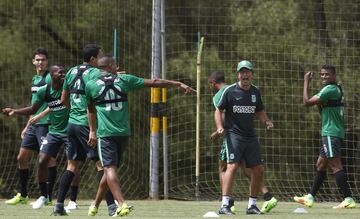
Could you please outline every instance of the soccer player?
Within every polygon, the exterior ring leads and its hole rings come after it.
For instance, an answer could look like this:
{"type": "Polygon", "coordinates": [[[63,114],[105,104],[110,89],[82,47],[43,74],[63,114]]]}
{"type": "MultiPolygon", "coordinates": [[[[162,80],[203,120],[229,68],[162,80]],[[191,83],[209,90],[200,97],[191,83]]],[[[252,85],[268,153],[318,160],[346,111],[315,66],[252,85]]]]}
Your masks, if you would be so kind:
{"type": "Polygon", "coordinates": [[[50,74],[52,79],[51,83],[43,86],[39,88],[34,96],[32,105],[28,107],[18,109],[6,108],[2,111],[8,115],[12,115],[16,114],[21,115],[30,115],[36,113],[45,102],[50,109],[49,119],[50,119],[49,131],[43,140],[40,148],[38,172],[38,181],[41,193],[41,196],[33,203],[32,207],[35,209],[41,208],[49,202],[47,195],[48,193],[47,184],[48,174],[47,170],[48,164],[51,158],[55,159],[60,148],[64,144],[67,149],[67,140],[66,131],[68,119],[68,111],[64,105],[62,104],[60,99],[62,91],[62,86],[65,74],[65,71],[63,67],[59,65],[54,65],[50,67],[50,74]]]}
{"type": "MultiPolygon", "coordinates": [[[[66,215],[64,204],[64,200],[74,178],[75,174],[78,170],[79,164],[87,159],[97,161],[99,160],[96,148],[91,148],[87,143],[89,132],[87,113],[87,101],[85,97],[85,84],[90,80],[96,78],[100,75],[100,71],[96,68],[98,58],[102,56],[101,46],[94,44],[86,44],[83,49],[83,64],[73,67],[66,73],[61,100],[70,110],[67,134],[69,142],[67,168],[63,174],[60,181],[57,197],[57,202],[54,208],[53,215],[66,215]]],[[[114,214],[117,207],[114,201],[112,194],[108,193],[106,197],[110,215],[114,214]]],[[[96,161],[99,178],[102,179],[103,171],[100,165],[96,161]]]]}
{"type": "MultiPolygon", "coordinates": [[[[114,59],[111,55],[107,55],[99,59],[98,64],[99,68],[102,69],[100,77],[87,83],[86,88],[86,94],[89,104],[88,108],[90,133],[89,138],[89,144],[95,147],[98,140],[99,155],[105,172],[103,177],[119,205],[114,216],[124,216],[130,213],[130,208],[125,202],[121,189],[117,173],[117,169],[119,165],[121,157],[127,145],[130,134],[130,124],[128,112],[128,100],[127,96],[128,92],[145,87],[177,87],[182,89],[187,93],[195,91],[192,88],[180,82],[169,80],[165,80],[157,79],[153,80],[141,78],[128,74],[117,74],[117,66],[114,59]]],[[[89,209],[89,214],[95,215],[100,202],[92,204],[89,209]]]]}
{"type": "Polygon", "coordinates": [[[322,144],[316,165],[317,169],[310,193],[302,197],[295,196],[294,200],[309,207],[312,207],[314,202],[314,198],[325,180],[326,176],[327,166],[331,169],[336,178],[336,182],[345,199],[338,205],[332,208],[355,208],[355,202],[353,199],[341,161],[341,148],[343,143],[344,133],[344,98],[342,88],[336,82],[336,74],[335,67],[329,64],[322,65],[320,72],[320,76],[324,86],[320,91],[320,92],[310,98],[308,94],[308,86],[313,76],[313,72],[307,72],[304,76],[303,99],[304,106],[310,106],[317,105],[320,110],[322,127],[321,130],[322,144]]]}
{"type": "Polygon", "coordinates": [[[226,170],[223,176],[222,195],[222,203],[219,212],[223,214],[232,215],[233,213],[230,208],[229,200],[231,199],[232,188],[236,173],[241,161],[245,162],[247,168],[250,168],[251,177],[250,186],[250,195],[246,214],[262,214],[256,205],[256,201],[258,193],[262,184],[264,168],[261,154],[260,145],[255,133],[254,122],[254,116],[256,115],[262,123],[266,125],[267,129],[273,128],[273,124],[269,119],[264,109],[259,90],[251,83],[253,79],[253,64],[245,59],[237,64],[238,82],[227,87],[220,98],[219,103],[215,112],[215,120],[218,134],[224,133],[225,137],[225,144],[227,159],[227,165],[226,170]],[[225,118],[223,123],[222,116],[222,112],[225,112],[225,118]]]}
{"type": "MultiPolygon", "coordinates": [[[[220,71],[213,71],[210,75],[208,79],[209,85],[210,85],[210,89],[216,92],[213,98],[213,103],[216,108],[224,91],[228,86],[225,82],[225,77],[224,72],[220,71]]],[[[261,209],[261,212],[266,213],[270,212],[277,204],[277,199],[272,195],[267,187],[262,183],[261,189],[265,201],[261,209]]],[[[220,145],[219,160],[219,175],[221,188],[222,188],[223,176],[225,174],[227,165],[226,160],[226,151],[225,144],[220,145]]],[[[243,173],[250,181],[251,173],[249,168],[246,168],[244,162],[240,162],[240,167],[243,173]]],[[[215,140],[219,137],[219,133],[216,131],[211,134],[211,139],[215,140]]],[[[231,198],[229,201],[229,206],[233,213],[235,213],[232,207],[234,204],[234,200],[231,198]]],[[[224,121],[224,112],[221,119],[224,121]]]]}
{"type": "MultiPolygon", "coordinates": [[[[39,114],[47,108],[47,104],[45,103],[39,107],[39,109],[31,115],[26,126],[21,133],[22,142],[17,158],[19,166],[18,167],[20,182],[20,193],[17,193],[13,198],[6,201],[6,204],[14,205],[19,204],[27,204],[29,199],[27,191],[27,188],[29,176],[29,161],[32,151],[38,152],[42,141],[45,137],[48,131],[48,127],[49,123],[48,116],[46,116],[34,124],[30,123],[31,118],[39,114]]],[[[33,52],[32,63],[35,67],[36,73],[33,77],[31,90],[32,94],[31,99],[31,103],[34,103],[36,93],[40,87],[50,83],[51,79],[49,72],[47,69],[48,65],[48,52],[43,48],[38,48],[33,52]]],[[[51,158],[49,163],[48,170],[48,180],[47,184],[48,188],[48,198],[51,203],[52,191],[56,177],[56,159],[51,158]]]]}

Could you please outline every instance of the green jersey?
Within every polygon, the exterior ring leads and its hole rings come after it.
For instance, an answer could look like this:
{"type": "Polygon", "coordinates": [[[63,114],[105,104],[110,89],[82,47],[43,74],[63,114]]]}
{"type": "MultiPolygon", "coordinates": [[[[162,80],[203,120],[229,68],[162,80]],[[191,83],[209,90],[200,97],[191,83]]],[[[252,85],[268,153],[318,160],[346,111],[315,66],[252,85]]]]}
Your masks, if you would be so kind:
{"type": "Polygon", "coordinates": [[[317,95],[323,103],[321,114],[322,125],[321,136],[333,136],[341,138],[344,138],[344,98],[342,92],[341,87],[335,84],[329,84],[324,87],[321,90],[317,95]]]}
{"type": "Polygon", "coordinates": [[[54,134],[66,134],[68,121],[69,113],[68,109],[61,103],[61,97],[62,89],[58,90],[54,90],[51,86],[52,85],[45,85],[39,89],[34,98],[34,103],[39,104],[37,105],[42,105],[45,103],[50,109],[49,117],[50,121],[49,129],[49,133],[54,134]]]}
{"type": "Polygon", "coordinates": [[[98,77],[100,74],[100,70],[96,68],[92,67],[88,65],[81,65],[71,68],[66,74],[63,86],[63,89],[70,92],[70,106],[71,106],[69,118],[69,123],[80,125],[88,126],[87,109],[87,100],[85,96],[85,86],[87,82],[98,77]],[[79,76],[78,71],[80,74],[79,76]]]}
{"type": "Polygon", "coordinates": [[[214,94],[213,101],[214,106],[216,109],[220,101],[222,95],[226,87],[228,87],[228,85],[223,86],[221,89],[219,89],[215,95],[214,94]]]}
{"type": "Polygon", "coordinates": [[[86,96],[88,101],[95,104],[97,112],[97,137],[124,136],[130,136],[131,132],[130,126],[127,97],[127,92],[144,87],[144,79],[132,75],[126,74],[114,75],[106,72],[102,72],[102,76],[97,79],[89,81],[86,85],[86,96]],[[108,82],[112,80],[114,82],[108,82]]]}
{"type": "MultiPolygon", "coordinates": [[[[34,75],[32,79],[32,83],[31,90],[32,93],[31,98],[31,104],[34,104],[34,100],[37,93],[40,87],[45,86],[43,85],[50,84],[51,82],[51,77],[49,72],[47,71],[42,75],[44,76],[38,75],[34,75]]],[[[32,116],[38,115],[38,114],[42,112],[47,108],[47,104],[45,103],[43,103],[39,108],[32,116]]],[[[49,124],[49,116],[47,115],[40,119],[37,124],[49,124]]]]}

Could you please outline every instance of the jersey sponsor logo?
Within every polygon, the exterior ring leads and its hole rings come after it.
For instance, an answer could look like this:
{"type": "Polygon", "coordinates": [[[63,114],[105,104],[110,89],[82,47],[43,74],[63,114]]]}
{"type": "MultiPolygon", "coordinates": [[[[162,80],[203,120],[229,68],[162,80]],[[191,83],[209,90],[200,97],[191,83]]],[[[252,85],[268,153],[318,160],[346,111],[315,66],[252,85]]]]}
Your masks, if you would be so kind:
{"type": "Polygon", "coordinates": [[[240,106],[234,105],[233,108],[233,113],[247,113],[251,114],[255,113],[256,106],[240,106]]]}
{"type": "Polygon", "coordinates": [[[251,100],[254,104],[256,101],[256,95],[251,95],[251,100]]]}

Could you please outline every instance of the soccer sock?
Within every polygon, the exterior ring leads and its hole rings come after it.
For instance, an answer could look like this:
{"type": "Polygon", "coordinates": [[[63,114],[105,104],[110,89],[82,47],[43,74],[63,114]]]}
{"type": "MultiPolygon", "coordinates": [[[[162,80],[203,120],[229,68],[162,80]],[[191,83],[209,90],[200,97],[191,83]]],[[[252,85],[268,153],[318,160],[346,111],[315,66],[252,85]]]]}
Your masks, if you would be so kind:
{"type": "Polygon", "coordinates": [[[255,197],[249,196],[248,207],[249,208],[254,205],[256,206],[256,203],[257,197],[255,197]]]}
{"type": "Polygon", "coordinates": [[[39,182],[39,187],[41,194],[41,196],[47,197],[48,190],[47,185],[47,183],[45,182],[39,182]]]}
{"type": "MultiPolygon", "coordinates": [[[[114,200],[114,198],[110,190],[108,190],[105,195],[107,205],[109,206],[115,203],[114,200]]],[[[100,182],[104,174],[104,170],[100,170],[99,172],[98,170],[98,176],[99,182],[100,182]]]]}
{"type": "Polygon", "coordinates": [[[273,196],[270,192],[265,192],[267,193],[263,194],[263,197],[265,201],[269,201],[273,196]]]}
{"type": "Polygon", "coordinates": [[[222,196],[222,202],[221,206],[229,206],[229,200],[232,198],[229,196],[222,196]]]}
{"type": "Polygon", "coordinates": [[[76,202],[78,193],[78,188],[80,187],[76,186],[71,186],[70,189],[70,200],[74,202],[76,202]]]}
{"type": "Polygon", "coordinates": [[[105,195],[107,206],[109,206],[115,203],[114,200],[114,198],[110,190],[108,190],[105,195]]]}
{"type": "Polygon", "coordinates": [[[347,178],[345,173],[344,170],[341,170],[335,173],[336,182],[338,186],[339,187],[342,194],[343,194],[344,198],[348,197],[352,197],[348,182],[347,183],[347,178]]]}
{"type": "Polygon", "coordinates": [[[65,198],[66,194],[67,193],[69,189],[73,178],[74,178],[75,174],[72,172],[68,170],[66,170],[62,176],[60,182],[59,189],[57,197],[57,203],[64,203],[65,198]]]}
{"type": "Polygon", "coordinates": [[[29,175],[29,169],[17,169],[19,170],[19,174],[21,189],[21,195],[22,197],[26,197],[27,195],[27,186],[29,175]]]}
{"type": "Polygon", "coordinates": [[[47,190],[47,197],[49,201],[52,201],[52,196],[53,188],[55,183],[57,172],[57,166],[52,166],[54,167],[48,167],[48,173],[47,190]]]}
{"type": "Polygon", "coordinates": [[[326,177],[326,171],[317,171],[314,180],[310,193],[314,198],[316,194],[322,185],[326,177]]]}

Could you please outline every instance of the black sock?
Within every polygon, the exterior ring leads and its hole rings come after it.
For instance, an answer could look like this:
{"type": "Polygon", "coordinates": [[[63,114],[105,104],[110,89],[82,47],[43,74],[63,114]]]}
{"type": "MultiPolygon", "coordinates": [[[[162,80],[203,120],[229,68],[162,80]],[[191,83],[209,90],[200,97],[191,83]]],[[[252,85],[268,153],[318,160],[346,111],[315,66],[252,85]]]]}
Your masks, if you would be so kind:
{"type": "Polygon", "coordinates": [[[29,175],[29,169],[17,169],[19,170],[19,174],[21,189],[21,195],[22,197],[26,197],[27,195],[27,186],[29,175]]]}
{"type": "Polygon", "coordinates": [[[345,173],[344,170],[341,170],[335,173],[336,182],[340,190],[344,197],[344,198],[348,197],[352,197],[348,182],[347,183],[347,178],[345,173]]]}
{"type": "Polygon", "coordinates": [[[64,203],[65,198],[66,194],[68,191],[70,187],[72,181],[75,175],[74,173],[68,170],[66,170],[62,176],[60,180],[59,190],[57,196],[57,203],[64,203]]]}
{"type": "Polygon", "coordinates": [[[317,171],[314,180],[310,193],[311,195],[315,197],[316,194],[322,185],[326,177],[326,171],[317,171]]]}
{"type": "Polygon", "coordinates": [[[106,193],[105,195],[107,206],[109,206],[115,203],[114,200],[114,198],[110,190],[110,188],[106,193]]]}
{"type": "Polygon", "coordinates": [[[265,201],[269,201],[273,196],[270,192],[266,192],[263,196],[263,197],[265,201]]]}
{"type": "MultiPolygon", "coordinates": [[[[107,206],[109,206],[115,203],[114,200],[114,198],[110,190],[108,190],[105,195],[105,199],[106,199],[107,206]]],[[[104,170],[101,170],[99,171],[98,172],[99,183],[101,181],[102,177],[104,174],[104,170]]]]}
{"type": "Polygon", "coordinates": [[[41,194],[41,196],[47,197],[48,190],[47,185],[47,183],[45,182],[39,182],[39,186],[41,194]]]}
{"type": "Polygon", "coordinates": [[[49,201],[52,201],[52,196],[53,188],[55,183],[57,172],[57,166],[52,166],[54,167],[48,167],[48,173],[47,190],[47,196],[49,201]]]}
{"type": "Polygon", "coordinates": [[[70,200],[76,202],[78,193],[78,186],[71,186],[70,189],[70,200]]]}

